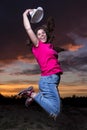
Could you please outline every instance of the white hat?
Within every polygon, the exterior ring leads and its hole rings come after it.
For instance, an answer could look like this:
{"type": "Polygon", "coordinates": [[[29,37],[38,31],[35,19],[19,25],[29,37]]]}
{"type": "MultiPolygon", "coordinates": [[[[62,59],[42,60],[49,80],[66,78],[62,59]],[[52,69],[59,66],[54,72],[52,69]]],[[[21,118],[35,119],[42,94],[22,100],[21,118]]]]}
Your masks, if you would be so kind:
{"type": "Polygon", "coordinates": [[[30,22],[33,23],[37,23],[41,21],[43,17],[44,14],[43,9],[42,7],[38,7],[37,9],[32,9],[34,10],[30,12],[31,20],[30,22]]]}

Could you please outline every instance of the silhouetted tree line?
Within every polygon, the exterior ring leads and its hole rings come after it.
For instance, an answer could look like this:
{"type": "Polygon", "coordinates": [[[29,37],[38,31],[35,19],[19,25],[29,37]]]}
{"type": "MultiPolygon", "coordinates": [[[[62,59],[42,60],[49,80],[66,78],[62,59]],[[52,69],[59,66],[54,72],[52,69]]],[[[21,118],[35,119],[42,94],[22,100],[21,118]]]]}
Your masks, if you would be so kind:
{"type": "Polygon", "coordinates": [[[68,106],[81,107],[87,107],[87,97],[82,96],[84,97],[80,96],[82,97],[78,97],[74,95],[71,97],[67,97],[62,99],[62,103],[64,106],[68,106]]]}
{"type": "Polygon", "coordinates": [[[10,105],[17,104],[23,104],[25,102],[25,98],[20,97],[22,98],[15,96],[10,96],[12,97],[6,96],[2,96],[4,95],[0,94],[0,104],[7,104],[5,105],[10,104],[10,105]]]}
{"type": "MultiPolygon", "coordinates": [[[[68,106],[81,107],[87,107],[87,97],[84,97],[80,96],[82,97],[78,97],[74,95],[71,97],[69,97],[61,98],[62,105],[64,106],[68,106]]],[[[2,104],[6,105],[4,104],[8,105],[6,104],[11,105],[18,104],[21,105],[19,104],[24,104],[26,99],[27,98],[14,96],[9,97],[3,96],[1,93],[0,95],[0,106],[2,104]]],[[[33,105],[34,105],[38,104],[34,102],[33,105]]]]}

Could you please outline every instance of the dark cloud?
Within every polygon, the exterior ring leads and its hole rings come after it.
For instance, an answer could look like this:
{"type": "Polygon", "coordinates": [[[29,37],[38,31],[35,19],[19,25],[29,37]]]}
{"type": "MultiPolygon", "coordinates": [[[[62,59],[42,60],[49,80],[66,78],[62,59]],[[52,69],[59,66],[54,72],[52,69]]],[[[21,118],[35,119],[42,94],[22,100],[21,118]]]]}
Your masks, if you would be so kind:
{"type": "Polygon", "coordinates": [[[25,70],[21,72],[12,73],[12,75],[34,75],[32,74],[36,75],[34,74],[40,74],[40,70],[31,70],[27,69],[29,70],[25,70]]]}
{"type": "MultiPolygon", "coordinates": [[[[81,56],[79,57],[75,57],[73,60],[74,65],[78,66],[75,68],[79,70],[80,68],[80,66],[87,65],[87,56],[81,56]]],[[[86,71],[84,69],[81,70],[86,71]]]]}
{"type": "Polygon", "coordinates": [[[84,72],[86,72],[87,71],[87,56],[84,56],[84,54],[81,56],[76,56],[72,54],[68,54],[70,55],[65,55],[64,59],[61,61],[60,60],[63,70],[66,71],[71,71],[75,70],[79,72],[79,71],[84,72]],[[86,67],[84,67],[85,65],[86,67]]]}
{"type": "Polygon", "coordinates": [[[0,73],[3,73],[5,71],[2,69],[0,69],[0,73]]]}
{"type": "Polygon", "coordinates": [[[40,74],[40,69],[38,65],[33,65],[34,67],[30,69],[25,69],[20,72],[16,71],[18,72],[12,73],[9,75],[35,75],[40,74]]]}
{"type": "MultiPolygon", "coordinates": [[[[14,80],[16,79],[8,81],[7,81],[3,84],[0,85],[8,84],[8,87],[10,85],[11,87],[11,83],[13,86],[13,84],[17,85],[15,84],[37,84],[39,82],[35,80],[31,81],[33,80],[25,80],[19,79],[21,80],[14,80]]],[[[3,88],[2,87],[2,89],[3,89],[3,88]]],[[[13,87],[13,89],[14,89],[14,88],[13,87]]]]}

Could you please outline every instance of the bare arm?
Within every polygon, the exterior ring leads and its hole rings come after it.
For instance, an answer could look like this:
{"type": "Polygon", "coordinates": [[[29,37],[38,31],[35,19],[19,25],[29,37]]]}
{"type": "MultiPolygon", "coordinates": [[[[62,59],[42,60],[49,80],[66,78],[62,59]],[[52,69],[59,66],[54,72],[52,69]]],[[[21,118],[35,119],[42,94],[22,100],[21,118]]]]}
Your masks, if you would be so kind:
{"type": "Polygon", "coordinates": [[[30,20],[29,22],[28,16],[31,10],[32,12],[32,9],[27,9],[23,14],[23,21],[24,27],[28,35],[32,42],[35,46],[38,46],[38,39],[35,34],[31,27],[30,20]]]}

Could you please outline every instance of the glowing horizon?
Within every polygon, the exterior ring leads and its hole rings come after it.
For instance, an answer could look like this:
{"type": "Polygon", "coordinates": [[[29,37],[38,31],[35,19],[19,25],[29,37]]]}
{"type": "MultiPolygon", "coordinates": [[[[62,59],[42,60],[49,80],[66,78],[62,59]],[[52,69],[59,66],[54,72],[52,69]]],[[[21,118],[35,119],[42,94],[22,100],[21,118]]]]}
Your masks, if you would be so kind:
{"type": "MultiPolygon", "coordinates": [[[[70,87],[65,85],[65,86],[61,84],[60,83],[58,90],[59,88],[60,97],[70,97],[74,95],[77,96],[87,96],[87,87],[85,86],[80,86],[74,87],[76,86],[70,86],[70,87]],[[83,91],[84,90],[86,91],[83,91]]],[[[38,92],[39,88],[38,90],[38,85],[34,84],[26,84],[28,85],[24,84],[20,84],[18,85],[12,84],[8,85],[0,85],[0,94],[2,94],[4,96],[13,96],[17,95],[17,93],[26,88],[30,86],[33,86],[35,90],[35,92],[38,92]]]]}

